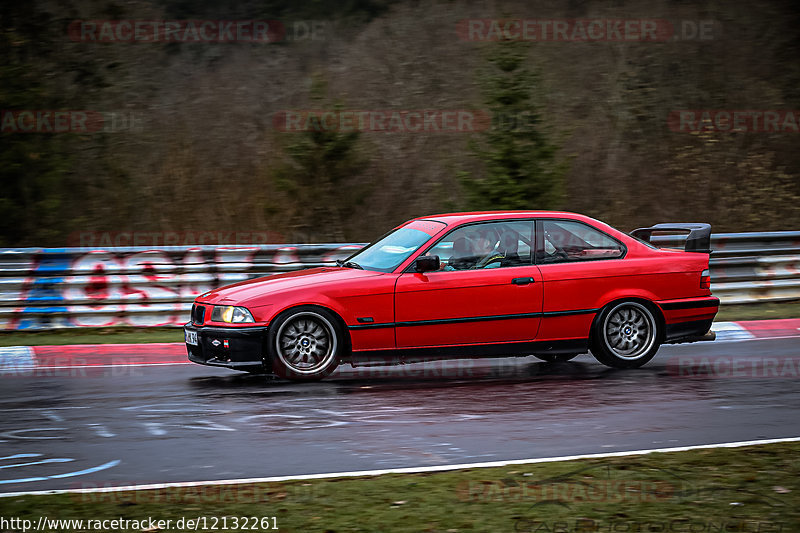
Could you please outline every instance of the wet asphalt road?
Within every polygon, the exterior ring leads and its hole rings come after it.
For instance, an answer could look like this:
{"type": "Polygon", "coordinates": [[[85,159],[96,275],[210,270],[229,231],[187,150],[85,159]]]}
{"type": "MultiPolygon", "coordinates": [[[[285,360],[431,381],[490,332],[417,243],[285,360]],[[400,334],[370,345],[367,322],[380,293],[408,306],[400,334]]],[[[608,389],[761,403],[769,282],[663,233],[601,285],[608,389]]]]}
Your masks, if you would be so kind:
{"type": "Polygon", "coordinates": [[[800,435],[800,378],[790,369],[780,377],[748,371],[753,360],[775,357],[774,361],[798,360],[800,338],[665,346],[648,366],[634,371],[610,370],[584,355],[568,363],[548,364],[532,358],[437,363],[389,368],[344,368],[322,383],[297,384],[195,365],[60,370],[43,377],[0,377],[0,493],[103,486],[273,476],[463,463],[605,452],[796,436],[800,435]],[[696,362],[723,361],[713,377],[687,377],[684,365],[687,357],[696,362]],[[736,374],[728,370],[736,361],[743,362],[736,374]]]}

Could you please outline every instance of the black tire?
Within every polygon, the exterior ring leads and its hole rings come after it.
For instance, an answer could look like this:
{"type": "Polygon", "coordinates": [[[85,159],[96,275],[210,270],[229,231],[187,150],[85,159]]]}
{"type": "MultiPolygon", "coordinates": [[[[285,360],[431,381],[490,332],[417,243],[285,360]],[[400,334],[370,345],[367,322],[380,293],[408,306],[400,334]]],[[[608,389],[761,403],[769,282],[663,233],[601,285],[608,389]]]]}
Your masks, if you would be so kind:
{"type": "Polygon", "coordinates": [[[338,366],[339,358],[344,346],[343,336],[339,322],[333,314],[323,309],[312,306],[302,306],[282,312],[270,325],[268,336],[268,348],[272,363],[273,372],[281,377],[292,380],[305,381],[319,380],[331,374],[338,366]]]}
{"type": "Polygon", "coordinates": [[[534,354],[535,357],[543,361],[551,363],[558,362],[565,362],[571,360],[581,354],[534,354]]]}
{"type": "Polygon", "coordinates": [[[638,301],[621,301],[610,304],[603,309],[596,319],[592,327],[591,344],[591,352],[597,360],[607,366],[623,369],[639,368],[651,360],[659,349],[662,337],[661,322],[653,309],[646,304],[638,301]]]}

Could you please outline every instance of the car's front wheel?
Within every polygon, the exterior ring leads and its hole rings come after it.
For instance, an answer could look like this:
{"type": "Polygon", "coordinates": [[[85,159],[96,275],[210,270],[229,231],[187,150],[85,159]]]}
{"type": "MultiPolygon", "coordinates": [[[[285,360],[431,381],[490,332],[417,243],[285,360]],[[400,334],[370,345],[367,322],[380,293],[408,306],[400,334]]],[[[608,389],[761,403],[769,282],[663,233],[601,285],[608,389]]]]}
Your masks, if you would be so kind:
{"type": "Polygon", "coordinates": [[[287,311],[270,324],[269,343],[272,354],[272,367],[274,372],[284,378],[295,380],[319,380],[331,374],[338,367],[339,355],[343,345],[341,331],[335,318],[326,310],[310,307],[305,307],[287,311]]]}
{"type": "Polygon", "coordinates": [[[596,359],[607,366],[626,369],[641,367],[654,357],[659,348],[661,335],[660,324],[651,309],[643,303],[635,301],[624,301],[611,304],[603,309],[593,325],[591,350],[596,359]]]}

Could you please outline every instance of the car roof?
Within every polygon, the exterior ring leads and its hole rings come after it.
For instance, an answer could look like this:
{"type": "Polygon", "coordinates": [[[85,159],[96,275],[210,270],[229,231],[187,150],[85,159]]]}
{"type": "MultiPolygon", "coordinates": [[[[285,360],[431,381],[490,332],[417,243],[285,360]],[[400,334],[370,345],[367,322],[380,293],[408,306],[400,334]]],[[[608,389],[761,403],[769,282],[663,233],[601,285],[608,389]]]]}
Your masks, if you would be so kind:
{"type": "Polygon", "coordinates": [[[448,225],[455,225],[467,222],[520,218],[565,218],[587,222],[598,222],[596,220],[581,214],[563,211],[490,211],[449,213],[419,217],[412,220],[432,220],[442,222],[448,225]]]}

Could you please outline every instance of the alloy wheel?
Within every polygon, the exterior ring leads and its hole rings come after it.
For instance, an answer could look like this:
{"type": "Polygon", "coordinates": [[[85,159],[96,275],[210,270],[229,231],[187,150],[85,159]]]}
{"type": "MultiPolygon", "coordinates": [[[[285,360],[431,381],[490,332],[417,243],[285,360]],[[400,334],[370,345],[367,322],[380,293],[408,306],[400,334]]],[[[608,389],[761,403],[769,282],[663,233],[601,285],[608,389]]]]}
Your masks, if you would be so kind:
{"type": "Polygon", "coordinates": [[[281,325],[276,337],[276,352],[278,357],[287,368],[300,375],[309,375],[314,374],[326,368],[335,356],[337,349],[337,339],[333,326],[325,317],[313,312],[303,312],[295,315],[281,325]]]}
{"type": "Polygon", "coordinates": [[[628,302],[617,305],[606,317],[603,325],[604,341],[607,349],[617,357],[628,360],[635,360],[648,353],[656,339],[656,325],[652,313],[643,305],[636,302],[628,302]]]}

